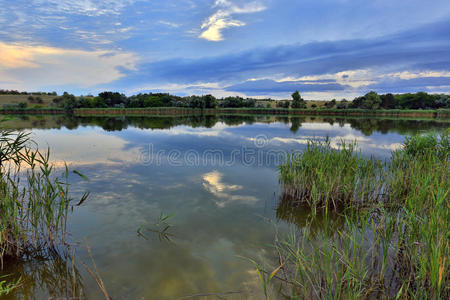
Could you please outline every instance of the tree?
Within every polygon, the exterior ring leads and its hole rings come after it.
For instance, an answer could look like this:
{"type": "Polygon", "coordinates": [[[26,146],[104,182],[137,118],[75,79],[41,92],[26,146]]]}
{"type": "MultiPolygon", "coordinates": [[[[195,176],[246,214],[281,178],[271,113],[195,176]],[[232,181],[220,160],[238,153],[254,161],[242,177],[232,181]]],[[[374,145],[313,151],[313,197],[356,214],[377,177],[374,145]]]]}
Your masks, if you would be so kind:
{"type": "Polygon", "coordinates": [[[357,97],[350,103],[349,107],[352,108],[362,108],[363,102],[365,101],[365,97],[363,96],[361,97],[357,97]]]}
{"type": "Polygon", "coordinates": [[[27,103],[25,102],[20,102],[18,105],[18,106],[20,109],[24,109],[27,108],[27,103]]]}
{"type": "Polygon", "coordinates": [[[394,95],[390,93],[383,95],[380,96],[381,100],[381,107],[387,109],[393,109],[396,107],[396,103],[394,95]]]}
{"type": "Polygon", "coordinates": [[[336,108],[339,109],[346,109],[348,106],[348,101],[346,99],[342,99],[339,103],[338,102],[336,108]]]}
{"type": "Polygon", "coordinates": [[[331,109],[336,106],[336,99],[332,99],[331,101],[326,102],[325,106],[327,107],[325,108],[331,109]]]}
{"type": "Polygon", "coordinates": [[[163,107],[165,106],[163,102],[158,96],[154,95],[150,94],[152,95],[147,96],[144,100],[143,105],[145,107],[163,107]]]}
{"type": "Polygon", "coordinates": [[[301,97],[301,96],[297,89],[292,95],[291,94],[293,100],[292,107],[293,108],[306,108],[306,104],[304,100],[301,97]]]}
{"type": "Polygon", "coordinates": [[[242,105],[244,106],[242,107],[247,107],[251,108],[256,106],[256,100],[251,98],[248,98],[244,100],[242,105]]]}
{"type": "Polygon", "coordinates": [[[227,97],[222,100],[220,104],[223,107],[229,107],[236,108],[243,107],[243,100],[245,100],[241,97],[237,96],[235,97],[227,97]]]}
{"type": "Polygon", "coordinates": [[[119,105],[123,103],[125,104],[127,100],[127,97],[123,94],[117,93],[119,92],[103,92],[98,95],[98,96],[103,99],[107,106],[110,107],[114,107],[115,105],[119,105]]]}
{"type": "Polygon", "coordinates": [[[69,113],[73,113],[73,111],[77,106],[77,102],[75,96],[66,92],[65,91],[62,97],[61,104],[61,105],[64,110],[69,113]]]}
{"type": "Polygon", "coordinates": [[[436,109],[437,108],[450,108],[450,97],[449,95],[441,94],[443,95],[439,95],[439,99],[436,100],[434,105],[436,109]]]}
{"type": "Polygon", "coordinates": [[[382,101],[380,97],[376,92],[372,91],[371,91],[364,96],[365,100],[363,102],[362,108],[369,109],[379,109],[381,105],[382,101]]]}
{"type": "Polygon", "coordinates": [[[203,98],[199,96],[191,96],[187,98],[187,102],[189,107],[194,108],[198,108],[202,109],[205,108],[205,102],[203,98]]]}
{"type": "Polygon", "coordinates": [[[202,97],[204,100],[205,104],[205,108],[215,108],[217,105],[217,101],[215,97],[211,95],[207,95],[202,97]]]}

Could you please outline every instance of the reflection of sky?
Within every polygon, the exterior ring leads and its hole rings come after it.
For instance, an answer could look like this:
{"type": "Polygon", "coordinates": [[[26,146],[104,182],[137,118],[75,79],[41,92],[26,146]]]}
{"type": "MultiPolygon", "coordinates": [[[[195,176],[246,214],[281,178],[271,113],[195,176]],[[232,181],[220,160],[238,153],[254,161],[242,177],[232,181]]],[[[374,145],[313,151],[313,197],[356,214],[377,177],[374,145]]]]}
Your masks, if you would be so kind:
{"type": "MultiPolygon", "coordinates": [[[[296,133],[290,130],[291,124],[280,123],[228,126],[218,122],[213,128],[194,128],[182,125],[168,130],[153,130],[130,128],[120,131],[106,132],[97,127],[81,127],[75,130],[33,130],[33,135],[41,147],[49,146],[56,161],[65,161],[89,177],[89,182],[74,182],[73,191],[91,190],[91,195],[88,201],[75,211],[70,225],[74,240],[86,240],[92,248],[95,259],[111,295],[129,298],[150,297],[160,299],[170,299],[195,293],[222,292],[240,290],[244,292],[244,298],[260,299],[261,294],[252,294],[251,291],[260,291],[252,265],[237,256],[252,257],[265,253],[260,249],[273,241],[272,225],[266,223],[262,217],[275,218],[276,198],[278,191],[277,173],[275,164],[246,164],[239,158],[232,164],[219,165],[202,159],[199,164],[194,166],[183,164],[182,159],[171,165],[166,154],[173,149],[179,151],[181,159],[189,150],[201,153],[210,150],[222,150],[225,158],[229,159],[233,150],[245,148],[266,155],[272,151],[298,150],[303,148],[308,138],[323,138],[328,135],[334,145],[342,139],[349,141],[357,140],[363,154],[387,158],[390,151],[399,147],[404,136],[396,133],[366,135],[346,125],[323,123],[303,123],[296,133]],[[161,212],[175,214],[168,221],[173,224],[174,244],[162,243],[153,235],[147,240],[137,237],[136,230],[142,224],[150,225],[161,212]],[[142,160],[142,153],[151,144],[154,152],[165,151],[161,164],[149,163],[142,160]]],[[[97,289],[92,282],[86,284],[88,294],[97,289]]],[[[79,249],[79,255],[82,260],[87,260],[85,250],[79,249]]]]}
{"type": "Polygon", "coordinates": [[[76,130],[33,130],[34,135],[41,148],[51,146],[53,159],[61,163],[65,161],[74,166],[79,166],[96,164],[115,165],[126,163],[131,164],[142,163],[171,162],[177,166],[191,166],[200,164],[215,165],[232,165],[236,163],[243,163],[257,166],[272,167],[278,161],[273,159],[277,154],[280,158],[285,151],[298,151],[304,148],[309,139],[322,139],[328,135],[332,146],[338,147],[342,140],[349,142],[356,141],[362,153],[366,155],[374,155],[380,157],[388,157],[391,151],[400,147],[403,136],[399,134],[382,135],[377,133],[367,136],[352,128],[347,124],[341,127],[337,124],[331,125],[327,123],[303,123],[296,133],[289,131],[289,125],[279,123],[267,124],[257,123],[250,126],[244,125],[230,127],[218,122],[213,128],[194,128],[187,126],[177,126],[169,130],[161,129],[151,130],[132,128],[117,132],[106,132],[97,127],[81,127],[76,130]],[[150,161],[150,156],[154,158],[150,161]]]}

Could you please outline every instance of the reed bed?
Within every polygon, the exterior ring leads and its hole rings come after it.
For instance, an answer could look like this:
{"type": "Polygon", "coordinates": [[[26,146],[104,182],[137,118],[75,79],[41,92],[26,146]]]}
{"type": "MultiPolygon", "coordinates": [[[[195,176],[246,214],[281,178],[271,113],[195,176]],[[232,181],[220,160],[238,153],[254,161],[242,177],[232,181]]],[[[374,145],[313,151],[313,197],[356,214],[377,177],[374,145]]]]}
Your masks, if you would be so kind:
{"type": "Polygon", "coordinates": [[[288,200],[293,207],[301,205],[311,208],[308,224],[296,229],[286,237],[276,237],[274,246],[277,259],[277,265],[265,266],[257,265],[262,274],[271,274],[261,277],[266,291],[269,282],[277,285],[281,294],[290,299],[450,299],[449,246],[449,227],[450,213],[449,190],[449,130],[440,136],[433,134],[406,138],[403,149],[393,152],[390,160],[383,162],[370,158],[364,158],[354,151],[354,145],[344,145],[339,149],[332,149],[328,142],[311,142],[303,154],[286,157],[286,161],[280,168],[280,181],[289,196],[282,199],[284,206],[288,200]],[[336,227],[333,219],[336,214],[345,219],[345,225],[336,227]],[[317,230],[316,214],[320,210],[321,230],[317,230]],[[275,271],[264,273],[264,269],[270,271],[270,267],[275,271]]]}
{"type": "Polygon", "coordinates": [[[283,187],[284,196],[290,196],[296,204],[306,204],[315,210],[321,208],[336,210],[351,206],[357,206],[366,205],[373,201],[378,201],[383,198],[384,182],[380,180],[385,164],[373,158],[365,159],[356,149],[356,144],[343,141],[336,151],[327,138],[325,141],[309,141],[305,151],[301,153],[287,154],[284,163],[279,167],[280,173],[279,180],[283,187]]]}
{"type": "Polygon", "coordinates": [[[71,199],[69,198],[68,181],[69,171],[66,165],[61,178],[55,175],[55,170],[50,161],[50,150],[43,153],[36,149],[35,145],[31,142],[28,134],[2,130],[0,134],[0,256],[1,268],[9,260],[28,258],[36,256],[45,256],[59,247],[66,244],[66,223],[71,199]]]}

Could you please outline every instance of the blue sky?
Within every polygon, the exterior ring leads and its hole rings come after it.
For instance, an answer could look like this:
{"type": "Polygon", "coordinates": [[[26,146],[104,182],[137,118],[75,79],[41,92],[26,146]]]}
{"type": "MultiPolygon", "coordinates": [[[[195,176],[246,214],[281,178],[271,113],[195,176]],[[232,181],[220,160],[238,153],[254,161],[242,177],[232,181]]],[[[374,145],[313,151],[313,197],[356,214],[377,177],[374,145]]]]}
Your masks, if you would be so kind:
{"type": "Polygon", "coordinates": [[[97,93],[104,90],[113,90],[131,94],[139,92],[160,91],[182,95],[211,93],[217,96],[233,95],[284,98],[297,89],[308,99],[350,98],[374,90],[381,92],[411,92],[422,91],[444,93],[450,93],[450,1],[386,0],[363,1],[359,0],[164,0],[0,0],[0,88],[25,90],[68,91],[77,94],[97,93]]]}

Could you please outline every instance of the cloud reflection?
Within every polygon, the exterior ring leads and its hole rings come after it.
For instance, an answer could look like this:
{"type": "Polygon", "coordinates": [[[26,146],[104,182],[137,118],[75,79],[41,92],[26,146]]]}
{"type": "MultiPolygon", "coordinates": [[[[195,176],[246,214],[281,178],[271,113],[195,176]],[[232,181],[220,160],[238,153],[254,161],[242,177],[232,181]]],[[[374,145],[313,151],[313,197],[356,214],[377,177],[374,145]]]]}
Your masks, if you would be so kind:
{"type": "Polygon", "coordinates": [[[218,200],[214,200],[217,206],[222,208],[231,203],[236,201],[249,203],[253,203],[259,200],[253,196],[233,195],[230,193],[244,188],[240,185],[235,185],[227,184],[223,182],[223,174],[217,171],[213,171],[205,174],[202,176],[203,182],[203,187],[217,198],[219,198],[218,200]]]}

